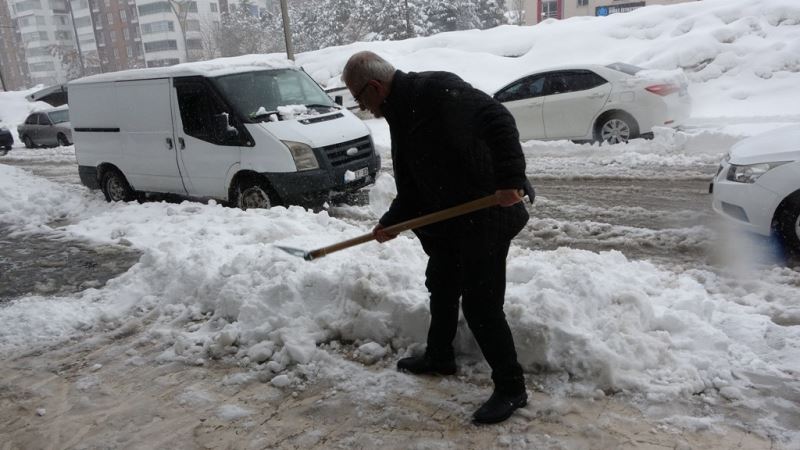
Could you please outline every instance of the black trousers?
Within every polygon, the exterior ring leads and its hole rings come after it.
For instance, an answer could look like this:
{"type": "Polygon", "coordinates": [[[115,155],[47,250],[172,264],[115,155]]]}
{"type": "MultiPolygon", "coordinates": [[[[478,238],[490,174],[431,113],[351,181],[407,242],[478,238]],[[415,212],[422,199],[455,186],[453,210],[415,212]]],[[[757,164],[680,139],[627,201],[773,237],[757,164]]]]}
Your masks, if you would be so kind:
{"type": "Polygon", "coordinates": [[[496,232],[475,229],[444,238],[434,238],[419,234],[424,249],[429,258],[426,273],[426,286],[430,293],[431,322],[427,340],[427,356],[436,359],[448,359],[454,357],[453,342],[457,329],[460,298],[465,319],[492,371],[495,388],[517,394],[525,389],[523,371],[518,362],[513,338],[503,310],[506,279],[506,261],[511,239],[496,232]]]}

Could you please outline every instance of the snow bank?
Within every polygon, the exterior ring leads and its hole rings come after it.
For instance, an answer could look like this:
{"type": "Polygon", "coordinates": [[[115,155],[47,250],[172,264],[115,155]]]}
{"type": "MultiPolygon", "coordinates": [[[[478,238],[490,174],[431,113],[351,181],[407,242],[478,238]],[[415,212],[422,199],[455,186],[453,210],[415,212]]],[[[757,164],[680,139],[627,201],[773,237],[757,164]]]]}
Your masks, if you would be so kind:
{"type": "MultiPolygon", "coordinates": [[[[310,263],[277,249],[273,244],[313,249],[369,231],[357,225],[297,207],[250,211],[186,202],[105,205],[100,198],[62,187],[44,185],[41,179],[22,171],[5,169],[1,184],[8,204],[26,204],[20,200],[34,191],[41,205],[53,205],[54,210],[29,208],[23,211],[28,228],[69,210],[74,223],[65,227],[66,234],[103,242],[129,243],[144,253],[139,263],[101,289],[90,289],[72,298],[25,297],[0,310],[0,341],[6,350],[40,339],[61,339],[78,331],[140,325],[142,316],[156,320],[146,333],[164,347],[159,360],[202,364],[210,358],[229,360],[275,380],[277,386],[292,385],[294,366],[313,363],[326,357],[318,344],[333,341],[356,342],[365,364],[382,358],[387,348],[397,352],[424,342],[427,328],[427,294],[424,287],[425,256],[415,239],[403,235],[386,246],[371,242],[310,263]]],[[[784,311],[791,306],[774,303],[769,287],[749,293],[747,302],[738,301],[739,294],[719,288],[725,282],[712,272],[675,273],[643,261],[630,261],[617,251],[596,253],[565,248],[550,252],[524,250],[514,246],[509,259],[509,282],[506,309],[522,363],[528,371],[543,368],[572,373],[578,381],[606,389],[639,392],[662,401],[707,389],[740,386],[739,370],[770,374],[800,370],[800,328],[775,325],[765,313],[765,305],[784,311]]],[[[461,354],[480,357],[470,334],[462,321],[456,346],[461,354]]],[[[779,284],[781,298],[797,295],[797,288],[779,284]]],[[[12,209],[6,208],[5,217],[13,217],[12,209]]],[[[360,213],[371,215],[368,207],[360,213]]]]}
{"type": "Polygon", "coordinates": [[[455,72],[480,89],[493,92],[522,75],[551,67],[580,63],[606,64],[621,61],[652,69],[683,70],[689,79],[695,117],[800,115],[800,19],[800,5],[794,0],[705,0],[666,6],[655,5],[605,17],[575,17],[561,21],[550,19],[535,26],[504,26],[482,31],[474,30],[438,34],[433,36],[393,42],[364,42],[299,54],[296,60],[320,83],[330,87],[343,85],[339,77],[348,57],[359,50],[370,50],[381,54],[398,68],[406,71],[447,70],[455,72]]]}

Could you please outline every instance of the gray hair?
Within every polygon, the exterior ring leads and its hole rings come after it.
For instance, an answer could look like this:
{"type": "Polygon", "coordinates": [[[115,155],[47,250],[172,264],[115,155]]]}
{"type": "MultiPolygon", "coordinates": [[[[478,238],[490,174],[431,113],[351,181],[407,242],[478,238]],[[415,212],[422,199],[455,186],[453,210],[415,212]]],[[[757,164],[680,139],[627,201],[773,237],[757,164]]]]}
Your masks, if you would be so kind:
{"type": "Polygon", "coordinates": [[[359,86],[364,85],[370,80],[378,80],[385,83],[391,83],[396,69],[388,62],[378,55],[369,51],[361,51],[351,56],[344,67],[342,75],[342,79],[347,84],[351,86],[359,86]]]}

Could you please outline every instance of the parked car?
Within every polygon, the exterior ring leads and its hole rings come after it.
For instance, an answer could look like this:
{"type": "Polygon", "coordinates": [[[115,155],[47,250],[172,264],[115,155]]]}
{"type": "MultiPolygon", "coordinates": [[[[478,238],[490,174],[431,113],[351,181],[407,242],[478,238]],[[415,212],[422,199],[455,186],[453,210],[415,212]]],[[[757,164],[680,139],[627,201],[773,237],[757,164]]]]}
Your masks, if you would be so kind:
{"type": "Polygon", "coordinates": [[[710,186],[710,190],[713,194],[713,210],[745,230],[766,236],[777,235],[789,255],[800,256],[800,124],[768,132],[743,140],[731,147],[729,154],[725,156],[710,186]]]}
{"type": "Polygon", "coordinates": [[[312,204],[334,191],[353,191],[373,183],[380,166],[380,156],[375,152],[369,129],[361,120],[332,101],[313,79],[291,61],[271,58],[265,64],[200,62],[167,67],[107,73],[74,80],[68,84],[69,100],[75,132],[75,151],[81,182],[91,188],[101,188],[108,201],[127,201],[137,197],[137,193],[165,193],[197,198],[212,198],[245,208],[266,208],[278,204],[312,204]]]}
{"type": "Polygon", "coordinates": [[[690,116],[691,100],[687,90],[687,80],[683,72],[650,70],[623,63],[604,65],[576,65],[551,69],[530,74],[518,79],[497,91],[493,96],[508,108],[516,120],[521,140],[542,139],[567,139],[579,141],[589,140],[615,144],[644,135],[652,135],[652,128],[657,126],[678,127],[690,116]]]}
{"type": "Polygon", "coordinates": [[[3,155],[12,148],[14,141],[12,134],[9,128],[0,120],[0,155],[3,155]]]}
{"type": "Polygon", "coordinates": [[[27,148],[31,148],[39,146],[62,146],[71,145],[72,139],[72,129],[69,116],[69,110],[65,107],[60,107],[49,110],[31,113],[26,119],[23,124],[19,125],[17,129],[20,138],[27,148]]]}

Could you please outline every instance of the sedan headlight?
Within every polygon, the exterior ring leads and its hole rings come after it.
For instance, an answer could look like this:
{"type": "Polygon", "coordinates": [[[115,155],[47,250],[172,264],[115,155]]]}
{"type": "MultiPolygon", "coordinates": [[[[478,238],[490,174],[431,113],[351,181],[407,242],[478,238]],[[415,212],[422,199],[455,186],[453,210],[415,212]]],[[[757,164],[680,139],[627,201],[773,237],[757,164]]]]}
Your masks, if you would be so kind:
{"type": "Polygon", "coordinates": [[[728,170],[726,178],[729,181],[744,183],[753,183],[763,174],[779,166],[788,163],[784,161],[785,162],[777,162],[763,163],[748,165],[737,165],[731,164],[728,170]]]}
{"type": "Polygon", "coordinates": [[[282,141],[289,149],[296,165],[298,171],[318,169],[319,165],[312,148],[307,144],[291,141],[282,141]]]}

